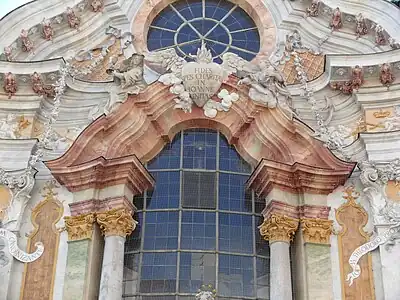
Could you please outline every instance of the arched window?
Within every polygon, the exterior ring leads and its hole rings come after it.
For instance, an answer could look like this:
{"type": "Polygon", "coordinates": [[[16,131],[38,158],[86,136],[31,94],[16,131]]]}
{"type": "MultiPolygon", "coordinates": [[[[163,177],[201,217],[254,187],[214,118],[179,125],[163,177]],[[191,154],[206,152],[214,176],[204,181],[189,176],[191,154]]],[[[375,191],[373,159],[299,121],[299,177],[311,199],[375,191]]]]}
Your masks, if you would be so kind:
{"type": "Polygon", "coordinates": [[[215,131],[199,129],[180,132],[147,167],[156,180],[155,187],[134,200],[138,210],[134,218],[140,222],[136,229],[126,242],[124,277],[124,299],[135,300],[190,300],[202,284],[211,284],[217,291],[218,299],[269,299],[269,248],[267,243],[261,239],[257,226],[261,223],[262,219],[260,214],[265,205],[264,201],[257,200],[252,193],[245,190],[245,184],[251,172],[251,167],[241,159],[235,149],[230,146],[223,135],[215,131]]]}
{"type": "Polygon", "coordinates": [[[237,5],[229,1],[213,0],[181,0],[167,6],[152,22],[149,29],[147,39],[147,46],[150,51],[160,50],[170,48],[174,48],[179,55],[189,60],[189,54],[196,54],[197,49],[204,43],[211,52],[216,63],[221,62],[221,56],[226,52],[232,52],[249,61],[257,55],[260,49],[260,38],[258,30],[254,22],[246,12],[237,5]]]}

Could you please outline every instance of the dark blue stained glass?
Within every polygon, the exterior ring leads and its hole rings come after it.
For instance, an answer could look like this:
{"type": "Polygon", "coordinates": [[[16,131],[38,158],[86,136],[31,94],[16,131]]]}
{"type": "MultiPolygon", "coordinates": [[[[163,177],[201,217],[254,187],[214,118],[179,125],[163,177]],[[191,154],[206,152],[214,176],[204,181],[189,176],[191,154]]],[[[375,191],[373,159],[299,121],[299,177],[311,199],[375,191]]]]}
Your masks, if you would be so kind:
{"type": "Polygon", "coordinates": [[[178,232],[179,212],[146,212],[145,228],[143,248],[147,250],[175,249],[177,249],[178,243],[178,232]]]}
{"type": "Polygon", "coordinates": [[[188,55],[189,54],[195,55],[197,51],[197,48],[198,50],[200,46],[201,48],[201,42],[199,41],[197,42],[195,42],[188,44],[178,46],[178,49],[183,52],[183,53],[188,55]]]}
{"type": "Polygon", "coordinates": [[[254,297],[254,287],[253,262],[254,258],[250,257],[234,255],[230,255],[220,254],[219,257],[218,281],[218,285],[217,289],[219,294],[223,296],[231,296],[254,297]]]}
{"type": "Polygon", "coordinates": [[[249,176],[241,176],[236,174],[232,174],[220,173],[219,178],[219,210],[240,211],[252,213],[252,197],[251,192],[246,190],[246,182],[249,176]]]}
{"type": "Polygon", "coordinates": [[[147,167],[149,170],[158,169],[179,169],[180,165],[180,159],[181,139],[181,135],[177,134],[174,138],[171,143],[167,144],[160,153],[152,161],[148,162],[147,167]]]}
{"type": "Polygon", "coordinates": [[[167,172],[153,172],[151,173],[155,180],[156,184],[152,190],[147,190],[147,196],[146,207],[148,210],[155,209],[176,208],[179,206],[180,188],[180,171],[169,171],[167,172]]]}
{"type": "Polygon", "coordinates": [[[237,45],[240,56],[248,60],[253,59],[259,50],[259,35],[255,24],[248,14],[242,9],[236,5],[228,1],[210,0],[197,0],[193,1],[189,0],[182,0],[172,4],[163,10],[151,24],[148,36],[148,50],[153,51],[161,48],[170,47],[175,48],[180,56],[185,57],[186,60],[191,61],[189,54],[195,54],[201,44],[195,42],[199,39],[203,39],[206,42],[208,47],[210,42],[215,41],[223,44],[219,47],[214,47],[211,49],[215,62],[221,63],[220,57],[227,49],[221,46],[226,46],[230,44],[232,40],[238,39],[242,41],[241,46],[237,45]],[[235,31],[254,28],[248,35],[244,34],[245,38],[239,37],[233,37],[235,31]],[[164,28],[174,31],[164,36],[161,32],[154,32],[155,27],[160,28],[164,28]],[[188,28],[192,26],[195,27],[194,34],[188,28]],[[190,45],[185,43],[192,41],[190,45]],[[222,25],[218,23],[222,21],[222,25]]]}
{"type": "Polygon", "coordinates": [[[198,211],[182,211],[181,244],[181,249],[204,250],[215,250],[216,226],[216,218],[215,213],[204,212],[198,211]]]}
{"type": "Polygon", "coordinates": [[[193,41],[197,39],[200,39],[198,35],[189,25],[186,25],[182,27],[177,36],[177,40],[178,44],[186,42],[193,41]]]}
{"type": "Polygon", "coordinates": [[[143,213],[139,212],[134,214],[133,217],[138,223],[135,229],[132,234],[127,237],[125,244],[125,252],[140,251],[141,242],[143,225],[143,213]]]}
{"type": "Polygon", "coordinates": [[[166,7],[162,12],[162,13],[157,16],[153,21],[151,25],[159,27],[168,29],[175,30],[183,23],[181,18],[179,16],[172,8],[168,7],[166,7]]]}
{"type": "Polygon", "coordinates": [[[143,253],[141,273],[140,291],[146,293],[175,292],[176,276],[177,253],[170,253],[143,253]]]}
{"type": "Polygon", "coordinates": [[[132,254],[126,254],[124,258],[124,284],[123,288],[124,290],[124,294],[132,294],[136,293],[138,288],[139,270],[140,269],[139,262],[139,255],[138,253],[134,253],[132,254]]]}
{"type": "Polygon", "coordinates": [[[183,148],[183,167],[191,169],[216,169],[216,149],[218,133],[206,130],[201,131],[188,131],[184,133],[183,148]]]}
{"type": "Polygon", "coordinates": [[[269,299],[268,294],[269,296],[269,284],[270,280],[269,275],[270,277],[269,263],[270,263],[269,259],[256,257],[256,293],[257,299],[269,299]]]}
{"type": "Polygon", "coordinates": [[[219,149],[220,155],[219,166],[221,170],[232,171],[237,172],[246,173],[250,174],[252,169],[250,165],[241,158],[233,146],[229,145],[225,137],[220,133],[220,145],[219,149]]]}
{"type": "Polygon", "coordinates": [[[215,254],[205,253],[195,253],[181,252],[180,257],[179,289],[180,292],[187,293],[194,293],[200,288],[202,284],[210,284],[215,287],[215,273],[216,263],[215,254]]]}
{"type": "Polygon", "coordinates": [[[253,253],[253,237],[254,233],[252,223],[252,216],[250,215],[231,214],[225,213],[219,213],[219,250],[222,251],[240,253],[253,253]]]}

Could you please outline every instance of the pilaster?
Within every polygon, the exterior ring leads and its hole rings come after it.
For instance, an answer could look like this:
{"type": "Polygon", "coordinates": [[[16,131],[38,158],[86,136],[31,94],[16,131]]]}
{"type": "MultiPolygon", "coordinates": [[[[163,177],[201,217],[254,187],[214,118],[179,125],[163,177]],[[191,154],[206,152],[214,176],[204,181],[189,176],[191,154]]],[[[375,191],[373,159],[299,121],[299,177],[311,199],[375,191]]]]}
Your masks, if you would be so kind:
{"type": "Polygon", "coordinates": [[[271,290],[270,299],[292,299],[291,288],[289,278],[291,278],[290,257],[293,258],[294,273],[293,275],[296,286],[296,299],[305,300],[312,299],[319,300],[332,299],[332,292],[330,252],[330,236],[332,232],[332,222],[328,220],[330,208],[326,206],[327,195],[340,185],[344,184],[351,172],[350,168],[346,170],[322,169],[315,166],[300,164],[289,165],[263,159],[259,164],[248,181],[248,186],[256,192],[259,197],[265,198],[266,206],[262,213],[264,217],[264,221],[260,228],[260,232],[270,243],[271,263],[271,290]]]}
{"type": "Polygon", "coordinates": [[[121,158],[108,160],[101,157],[93,161],[77,166],[51,169],[53,176],[73,193],[74,203],[70,204],[71,216],[65,217],[66,225],[70,241],[68,251],[67,272],[64,291],[64,300],[120,299],[122,295],[123,263],[125,238],[135,229],[137,223],[132,217],[135,207],[132,202],[134,195],[141,193],[155,182],[135,156],[121,158]],[[118,292],[122,291],[120,296],[113,295],[118,292]]]}

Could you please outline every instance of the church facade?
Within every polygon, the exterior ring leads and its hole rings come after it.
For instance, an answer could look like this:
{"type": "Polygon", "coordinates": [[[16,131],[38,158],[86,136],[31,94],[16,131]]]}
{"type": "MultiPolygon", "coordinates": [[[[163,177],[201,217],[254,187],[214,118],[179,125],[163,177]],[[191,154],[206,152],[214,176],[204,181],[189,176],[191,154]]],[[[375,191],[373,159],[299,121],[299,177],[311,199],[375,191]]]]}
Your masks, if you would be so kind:
{"type": "Polygon", "coordinates": [[[169,0],[86,0],[82,1],[36,0],[16,9],[0,20],[0,288],[0,300],[295,300],[400,300],[399,232],[400,223],[400,10],[395,1],[319,0],[169,0]]]}

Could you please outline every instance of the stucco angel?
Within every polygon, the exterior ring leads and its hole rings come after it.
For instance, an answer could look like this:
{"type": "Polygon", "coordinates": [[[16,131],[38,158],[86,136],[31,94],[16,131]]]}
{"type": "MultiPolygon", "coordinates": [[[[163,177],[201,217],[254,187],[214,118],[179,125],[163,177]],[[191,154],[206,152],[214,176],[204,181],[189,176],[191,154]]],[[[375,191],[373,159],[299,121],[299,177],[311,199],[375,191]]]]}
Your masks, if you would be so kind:
{"type": "Polygon", "coordinates": [[[255,101],[266,105],[271,108],[277,107],[278,102],[283,102],[287,103],[287,101],[290,97],[290,93],[286,88],[282,74],[267,61],[262,61],[258,64],[251,63],[245,60],[236,54],[227,52],[223,56],[223,68],[230,70],[240,78],[242,78],[238,83],[250,86],[249,93],[250,98],[255,101]],[[285,101],[281,101],[282,95],[284,100],[285,101]]]}
{"type": "Polygon", "coordinates": [[[126,92],[128,94],[138,94],[145,89],[147,85],[144,79],[144,56],[140,54],[135,53],[129,58],[123,61],[120,66],[112,71],[113,76],[119,80],[120,80],[122,92],[126,92]]]}

